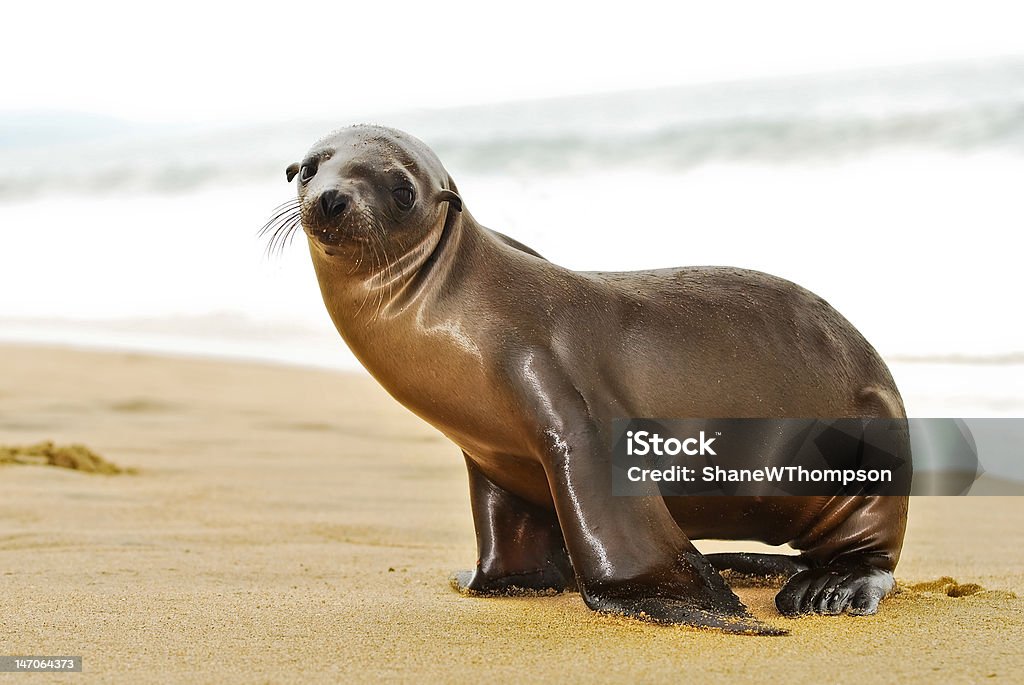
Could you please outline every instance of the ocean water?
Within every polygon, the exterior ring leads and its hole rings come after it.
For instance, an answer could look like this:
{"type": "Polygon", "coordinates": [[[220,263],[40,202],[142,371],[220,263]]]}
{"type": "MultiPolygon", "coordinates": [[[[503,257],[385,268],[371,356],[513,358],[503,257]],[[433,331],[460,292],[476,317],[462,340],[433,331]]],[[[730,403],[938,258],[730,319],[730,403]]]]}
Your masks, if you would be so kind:
{"type": "MultiPolygon", "coordinates": [[[[444,161],[476,219],[530,245],[553,261],[575,269],[620,270],[700,264],[725,264],[763,270],[793,280],[825,297],[859,327],[890,363],[913,416],[1020,416],[1024,411],[1024,331],[1018,302],[1022,289],[1020,237],[1024,228],[1024,60],[638,92],[440,111],[381,114],[375,121],[404,128],[429,143],[444,161]]],[[[282,255],[268,258],[256,233],[276,205],[295,194],[283,173],[317,138],[350,119],[246,124],[231,128],[147,127],[51,114],[8,121],[0,144],[0,340],[248,358],[347,369],[358,368],[325,314],[301,235],[282,255]]]]}

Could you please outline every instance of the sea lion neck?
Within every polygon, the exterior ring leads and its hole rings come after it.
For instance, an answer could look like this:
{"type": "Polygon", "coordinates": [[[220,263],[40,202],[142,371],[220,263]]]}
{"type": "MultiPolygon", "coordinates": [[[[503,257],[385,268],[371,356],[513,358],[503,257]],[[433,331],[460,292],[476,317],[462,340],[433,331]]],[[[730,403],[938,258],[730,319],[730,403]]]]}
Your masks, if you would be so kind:
{"type": "Polygon", "coordinates": [[[349,263],[334,259],[312,244],[310,250],[320,286],[332,320],[351,346],[365,332],[381,333],[399,320],[412,316],[423,316],[425,310],[457,295],[455,289],[443,286],[460,269],[459,264],[472,262],[476,253],[486,247],[485,231],[468,213],[449,210],[440,219],[441,225],[397,257],[378,247],[370,262],[375,266],[369,273],[354,271],[349,263]]]}

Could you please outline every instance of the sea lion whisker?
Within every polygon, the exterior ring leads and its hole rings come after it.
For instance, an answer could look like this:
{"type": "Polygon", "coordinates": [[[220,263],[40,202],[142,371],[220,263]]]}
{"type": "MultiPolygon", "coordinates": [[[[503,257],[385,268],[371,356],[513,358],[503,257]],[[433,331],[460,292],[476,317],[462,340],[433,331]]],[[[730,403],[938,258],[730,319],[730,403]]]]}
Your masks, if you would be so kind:
{"type": "MultiPolygon", "coordinates": [[[[388,306],[394,302],[394,279],[389,279],[388,292],[388,306]]],[[[387,311],[387,308],[384,309],[387,311]]]]}
{"type": "MultiPolygon", "coordinates": [[[[387,256],[381,244],[376,242],[373,242],[375,254],[379,254],[379,258],[372,271],[376,272],[379,271],[382,267],[386,269],[387,261],[386,263],[387,256]]],[[[376,307],[376,301],[379,293],[379,289],[372,279],[368,282],[368,292],[372,294],[373,298],[371,301],[372,306],[376,307]]]]}
{"type": "Polygon", "coordinates": [[[292,223],[288,230],[287,244],[291,245],[297,232],[297,228],[301,225],[301,219],[298,219],[292,223]]]}
{"type": "Polygon", "coordinates": [[[301,201],[297,199],[287,201],[278,205],[271,210],[270,215],[279,215],[293,210],[301,206],[301,201]]]}
{"type": "MultiPolygon", "coordinates": [[[[371,259],[372,259],[371,272],[375,271],[378,267],[378,262],[375,245],[371,240],[369,244],[371,259]]],[[[355,313],[356,316],[360,313],[368,300],[371,289],[368,287],[364,289],[364,296],[358,308],[355,313]]]]}
{"type": "MultiPolygon", "coordinates": [[[[385,283],[378,282],[375,287],[374,310],[372,317],[368,320],[367,325],[371,322],[375,321],[379,318],[380,309],[383,299],[385,290],[384,288],[385,283]]],[[[390,265],[386,248],[383,244],[380,245],[383,257],[383,261],[385,268],[385,280],[390,272],[390,265]]]]}
{"type": "Polygon", "coordinates": [[[364,216],[367,217],[370,228],[370,233],[380,248],[383,259],[384,270],[382,279],[377,279],[374,285],[376,293],[374,313],[369,321],[377,321],[385,300],[385,286],[390,282],[393,265],[387,247],[386,233],[378,218],[374,216],[368,211],[364,209],[364,216]]]}
{"type": "Polygon", "coordinates": [[[271,219],[260,231],[259,237],[264,237],[268,232],[270,236],[265,251],[267,257],[271,257],[276,252],[281,255],[285,246],[285,239],[292,236],[296,227],[301,224],[301,215],[294,208],[288,213],[284,213],[271,219]]]}
{"type": "Polygon", "coordinates": [[[275,228],[268,241],[265,247],[265,255],[268,259],[273,257],[274,253],[276,240],[280,230],[279,226],[278,228],[275,228]]]}
{"type": "Polygon", "coordinates": [[[277,242],[282,231],[287,224],[282,222],[275,226],[266,245],[266,253],[268,257],[273,256],[277,242]]]}
{"type": "Polygon", "coordinates": [[[294,236],[297,227],[300,225],[301,221],[297,216],[285,226],[277,232],[277,249],[279,255],[283,254],[285,247],[290,244],[294,236]]]}
{"type": "Polygon", "coordinates": [[[379,293],[379,297],[378,304],[373,319],[374,321],[378,320],[381,312],[385,307],[385,301],[390,302],[393,294],[395,260],[390,257],[387,250],[386,232],[380,222],[376,218],[373,222],[376,233],[379,237],[386,267],[385,272],[385,280],[378,285],[379,293]],[[387,300],[385,300],[385,285],[387,288],[387,300]]]}
{"type": "Polygon", "coordinates": [[[353,261],[352,267],[348,270],[347,274],[350,275],[353,273],[361,266],[364,254],[365,246],[364,241],[359,241],[359,254],[356,260],[353,261]]]}
{"type": "Polygon", "coordinates": [[[302,201],[300,197],[293,197],[284,201],[278,205],[274,208],[275,210],[289,206],[294,205],[300,205],[302,201]]]}
{"type": "Polygon", "coordinates": [[[275,220],[273,224],[269,224],[260,234],[259,237],[265,237],[269,232],[269,245],[272,246],[277,239],[280,233],[300,218],[295,215],[283,216],[275,220]]]}
{"type": "Polygon", "coordinates": [[[282,217],[287,216],[299,209],[300,205],[299,200],[283,203],[271,211],[271,217],[260,230],[258,235],[262,236],[267,232],[272,225],[282,217]]]}
{"type": "Polygon", "coordinates": [[[377,309],[374,316],[374,320],[378,320],[385,307],[385,303],[389,300],[393,292],[393,278],[390,276],[393,269],[389,257],[388,258],[386,247],[384,250],[385,257],[388,261],[388,277],[385,284],[386,288],[387,298],[385,296],[385,287],[380,287],[380,294],[377,309]]]}
{"type": "Polygon", "coordinates": [[[278,216],[272,217],[259,231],[257,234],[258,237],[263,237],[277,229],[278,226],[289,219],[291,215],[286,214],[278,216]]]}

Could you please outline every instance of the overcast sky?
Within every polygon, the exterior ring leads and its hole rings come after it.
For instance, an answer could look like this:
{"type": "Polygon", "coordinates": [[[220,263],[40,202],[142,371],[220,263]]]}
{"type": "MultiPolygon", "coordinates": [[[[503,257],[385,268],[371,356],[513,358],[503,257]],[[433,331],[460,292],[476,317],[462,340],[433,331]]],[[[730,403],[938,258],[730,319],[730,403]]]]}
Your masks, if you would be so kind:
{"type": "Polygon", "coordinates": [[[136,2],[19,2],[6,4],[0,50],[3,78],[0,110],[66,109],[155,122],[264,120],[474,103],[721,80],[1023,54],[1024,3],[975,1],[951,3],[889,0],[839,3],[795,0],[758,1],[573,3],[518,1],[500,4],[476,1],[450,3],[304,0],[277,5],[186,0],[162,5],[136,2]]]}

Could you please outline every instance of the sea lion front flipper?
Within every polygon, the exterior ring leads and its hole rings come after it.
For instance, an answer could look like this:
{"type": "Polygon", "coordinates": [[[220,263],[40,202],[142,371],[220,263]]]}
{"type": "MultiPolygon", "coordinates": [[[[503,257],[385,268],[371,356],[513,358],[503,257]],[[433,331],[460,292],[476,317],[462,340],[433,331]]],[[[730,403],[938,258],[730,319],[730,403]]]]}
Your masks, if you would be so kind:
{"type": "Polygon", "coordinates": [[[673,580],[686,582],[690,586],[686,591],[691,595],[681,599],[652,593],[658,591],[657,587],[652,588],[648,582],[626,583],[612,590],[582,591],[589,607],[597,611],[660,624],[671,624],[718,630],[729,633],[769,636],[788,635],[788,630],[765,624],[751,615],[704,556],[696,552],[682,554],[673,580]]]}
{"type": "Polygon", "coordinates": [[[555,594],[576,588],[575,579],[555,513],[540,508],[510,493],[491,481],[476,467],[471,456],[464,453],[469,475],[471,503],[476,533],[478,550],[477,564],[475,570],[458,572],[449,579],[452,587],[462,594],[477,596],[493,596],[535,594],[555,594]]]}
{"type": "Polygon", "coordinates": [[[609,422],[601,418],[619,411],[613,399],[602,397],[600,388],[589,388],[587,398],[574,386],[557,364],[539,352],[526,355],[516,370],[521,379],[522,401],[530,406],[526,416],[534,417],[535,453],[544,468],[560,526],[584,601],[593,610],[652,622],[718,629],[741,633],[780,634],[777,630],[755,620],[710,563],[691,543],[671,515],[655,483],[650,485],[650,496],[615,496],[612,491],[611,440],[609,422]]]}
{"type": "Polygon", "coordinates": [[[520,575],[508,575],[495,578],[489,578],[482,575],[479,567],[474,570],[459,570],[449,576],[449,586],[458,593],[468,597],[506,597],[553,596],[574,588],[574,584],[570,585],[560,578],[555,578],[539,572],[520,575]]]}
{"type": "Polygon", "coordinates": [[[661,598],[644,598],[633,603],[627,612],[614,607],[602,613],[624,616],[647,622],[670,625],[682,625],[702,629],[716,630],[732,634],[767,636],[784,636],[789,634],[788,630],[770,625],[750,616],[733,616],[696,608],[687,602],[661,598]]]}

